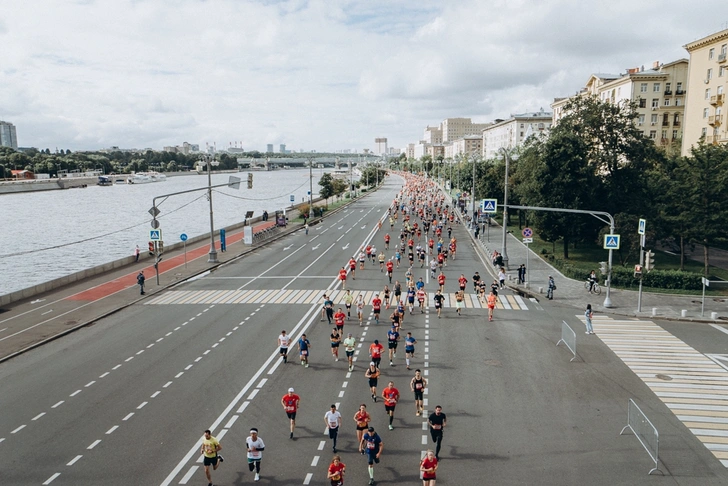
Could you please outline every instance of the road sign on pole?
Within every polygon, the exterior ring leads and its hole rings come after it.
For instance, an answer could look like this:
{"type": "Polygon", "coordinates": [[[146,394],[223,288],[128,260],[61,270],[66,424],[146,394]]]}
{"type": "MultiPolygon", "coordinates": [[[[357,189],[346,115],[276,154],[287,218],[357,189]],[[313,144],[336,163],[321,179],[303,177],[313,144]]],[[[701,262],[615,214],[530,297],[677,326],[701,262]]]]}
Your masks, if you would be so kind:
{"type": "Polygon", "coordinates": [[[646,220],[644,219],[639,219],[638,228],[638,234],[643,235],[645,234],[646,224],[646,220]]]}
{"type": "Polygon", "coordinates": [[[481,208],[483,212],[490,213],[497,213],[497,199],[483,199],[481,202],[481,208]]]}
{"type": "Polygon", "coordinates": [[[151,229],[149,235],[149,239],[152,241],[161,241],[162,239],[162,230],[160,229],[151,229]]]}
{"type": "Polygon", "coordinates": [[[531,228],[530,228],[527,227],[522,230],[522,236],[525,238],[530,238],[533,236],[533,232],[531,228]]]}
{"type": "Polygon", "coordinates": [[[609,250],[619,250],[620,246],[620,235],[616,234],[608,234],[604,236],[604,244],[603,248],[609,250]]]}

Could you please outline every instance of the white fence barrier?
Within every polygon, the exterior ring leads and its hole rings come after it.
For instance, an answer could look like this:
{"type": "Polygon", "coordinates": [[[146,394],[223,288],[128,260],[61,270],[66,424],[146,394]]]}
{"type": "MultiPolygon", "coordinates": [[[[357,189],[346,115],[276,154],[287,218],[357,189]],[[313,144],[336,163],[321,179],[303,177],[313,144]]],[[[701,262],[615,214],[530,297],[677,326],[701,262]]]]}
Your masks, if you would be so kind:
{"type": "Polygon", "coordinates": [[[629,399],[628,406],[628,415],[627,424],[620,433],[621,436],[628,428],[632,431],[643,446],[655,464],[655,467],[650,470],[648,474],[649,475],[656,471],[663,472],[658,469],[659,455],[658,457],[659,447],[659,435],[657,430],[654,426],[632,399],[629,399]]]}
{"type": "Polygon", "coordinates": [[[573,356],[570,362],[576,359],[576,334],[565,321],[562,321],[561,335],[561,339],[557,342],[556,347],[562,342],[564,342],[569,350],[572,352],[573,356]]]}

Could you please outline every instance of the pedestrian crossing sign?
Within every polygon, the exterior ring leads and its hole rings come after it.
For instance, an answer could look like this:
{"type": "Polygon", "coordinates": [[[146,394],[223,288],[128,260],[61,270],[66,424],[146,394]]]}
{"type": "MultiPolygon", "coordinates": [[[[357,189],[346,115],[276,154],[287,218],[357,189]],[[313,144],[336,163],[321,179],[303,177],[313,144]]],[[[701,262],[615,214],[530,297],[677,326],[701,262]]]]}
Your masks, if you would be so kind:
{"type": "Polygon", "coordinates": [[[481,202],[481,208],[483,212],[490,213],[496,213],[497,211],[497,199],[483,199],[481,202]]]}
{"type": "Polygon", "coordinates": [[[162,239],[162,233],[160,229],[151,229],[150,232],[149,240],[154,241],[161,241],[162,239]]]}
{"type": "Polygon", "coordinates": [[[610,250],[620,250],[620,235],[616,234],[607,234],[604,238],[604,244],[603,248],[610,250]]]}

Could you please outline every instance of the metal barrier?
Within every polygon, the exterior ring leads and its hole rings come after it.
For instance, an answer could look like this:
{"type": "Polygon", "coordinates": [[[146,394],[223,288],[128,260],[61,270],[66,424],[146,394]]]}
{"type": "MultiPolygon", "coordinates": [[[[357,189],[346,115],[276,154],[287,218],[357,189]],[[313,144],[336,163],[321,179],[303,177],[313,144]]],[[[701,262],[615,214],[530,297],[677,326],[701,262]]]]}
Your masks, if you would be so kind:
{"type": "Polygon", "coordinates": [[[564,342],[568,348],[573,354],[573,356],[570,362],[576,359],[576,334],[565,321],[562,321],[561,338],[556,345],[557,346],[562,342],[564,342]]]}
{"type": "Polygon", "coordinates": [[[657,471],[663,474],[658,468],[659,435],[657,430],[654,426],[632,399],[629,399],[628,406],[628,415],[627,424],[620,433],[621,436],[626,430],[630,428],[655,463],[655,467],[650,470],[648,476],[657,471]]]}

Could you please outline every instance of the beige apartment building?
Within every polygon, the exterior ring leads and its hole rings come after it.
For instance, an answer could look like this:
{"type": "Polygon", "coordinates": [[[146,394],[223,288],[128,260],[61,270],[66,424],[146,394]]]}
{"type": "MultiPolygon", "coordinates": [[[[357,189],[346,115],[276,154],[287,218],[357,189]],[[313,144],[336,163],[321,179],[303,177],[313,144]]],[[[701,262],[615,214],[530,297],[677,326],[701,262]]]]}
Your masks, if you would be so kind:
{"type": "Polygon", "coordinates": [[[452,143],[444,144],[444,156],[447,160],[463,154],[474,155],[480,156],[482,153],[482,136],[478,135],[469,135],[454,141],[452,143]]]}
{"type": "Polygon", "coordinates": [[[471,118],[447,118],[439,125],[442,135],[441,143],[452,142],[456,140],[461,139],[469,135],[481,135],[483,129],[490,125],[487,123],[472,123],[471,118]]]}
{"type": "Polygon", "coordinates": [[[429,144],[442,144],[443,140],[441,139],[443,138],[442,129],[439,127],[431,127],[428,125],[425,129],[423,138],[422,142],[429,144]]]}
{"type": "Polygon", "coordinates": [[[497,157],[498,151],[502,148],[513,148],[522,144],[530,135],[543,133],[552,126],[553,114],[542,109],[537,112],[518,114],[514,114],[505,120],[498,119],[487,127],[482,132],[482,154],[485,159],[492,159],[497,157]]]}
{"type": "MultiPolygon", "coordinates": [[[[599,74],[592,75],[584,88],[576,96],[594,95],[603,101],[614,103],[633,101],[638,104],[636,124],[643,132],[644,136],[653,140],[660,145],[668,145],[680,141],[683,136],[686,90],[689,64],[687,59],[681,59],[665,64],[656,61],[649,70],[643,67],[628,69],[625,73],[618,76],[599,74]]],[[[552,105],[554,116],[554,125],[563,115],[563,108],[570,98],[558,98],[552,105]]]]}
{"type": "Polygon", "coordinates": [[[682,144],[682,155],[688,155],[692,146],[697,144],[700,139],[705,136],[705,142],[715,144],[728,142],[728,130],[726,126],[726,118],[722,111],[725,103],[725,94],[728,89],[728,28],[683,46],[690,54],[689,73],[687,83],[687,104],[685,114],[685,126],[682,144]]]}

